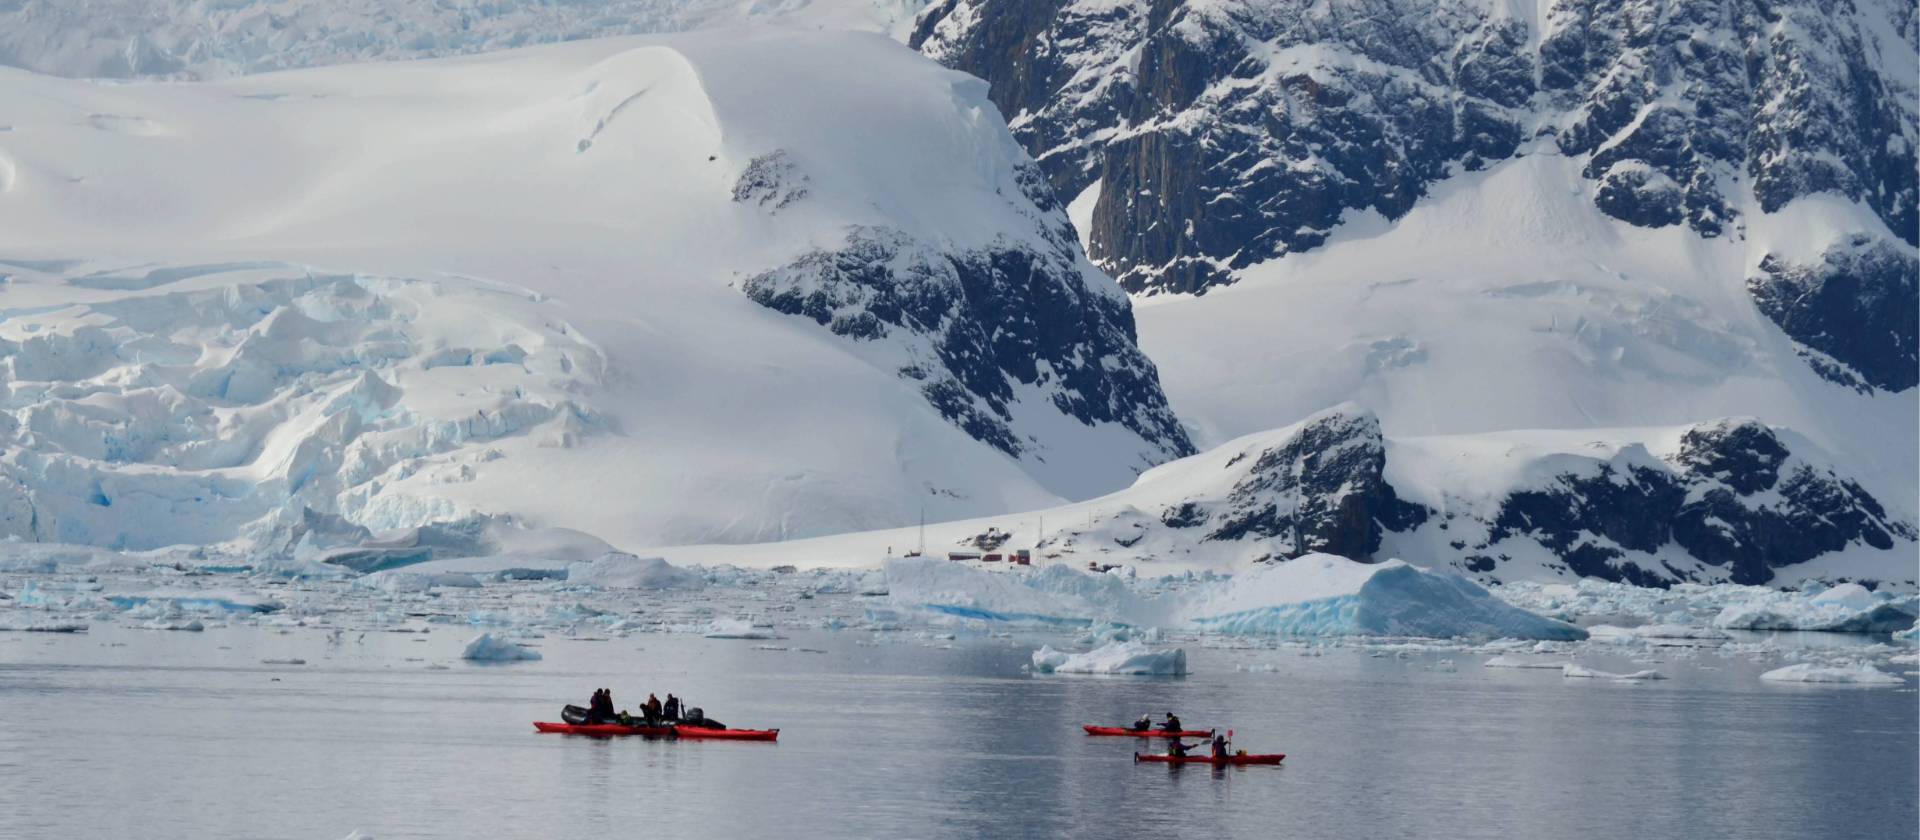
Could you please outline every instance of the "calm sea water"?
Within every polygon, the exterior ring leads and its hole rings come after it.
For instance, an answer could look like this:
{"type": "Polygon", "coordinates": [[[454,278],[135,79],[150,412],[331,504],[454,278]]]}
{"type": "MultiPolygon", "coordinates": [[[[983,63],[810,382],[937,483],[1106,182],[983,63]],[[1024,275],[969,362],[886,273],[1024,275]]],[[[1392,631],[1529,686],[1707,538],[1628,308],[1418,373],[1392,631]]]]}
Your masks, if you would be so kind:
{"type": "MultiPolygon", "coordinates": [[[[881,641],[866,633],[816,633],[768,643],[651,635],[604,641],[541,640],[545,661],[484,667],[455,659],[467,632],[349,634],[334,644],[321,631],[224,628],[173,634],[102,626],[79,636],[0,635],[0,836],[20,838],[340,838],[357,829],[378,838],[739,837],[793,838],[1174,837],[1910,838],[1916,836],[1917,694],[1907,689],[1820,688],[1762,683],[1759,664],[1716,659],[1657,665],[1674,679],[1644,685],[1564,679],[1556,672],[1485,669],[1482,655],[1217,650],[1188,645],[1194,674],[1184,679],[1036,677],[1023,674],[1031,640],[881,641]],[[529,724],[608,685],[623,708],[671,688],[730,725],[781,727],[779,744],[598,739],[534,734],[529,724]],[[1081,722],[1121,722],[1172,708],[1191,725],[1234,727],[1239,748],[1289,754],[1284,766],[1225,769],[1132,764],[1132,739],[1084,737],[1081,722]],[[296,657],[307,665],[261,664],[296,657]]],[[[1583,657],[1583,664],[1632,671],[1645,665],[1583,657]]]]}

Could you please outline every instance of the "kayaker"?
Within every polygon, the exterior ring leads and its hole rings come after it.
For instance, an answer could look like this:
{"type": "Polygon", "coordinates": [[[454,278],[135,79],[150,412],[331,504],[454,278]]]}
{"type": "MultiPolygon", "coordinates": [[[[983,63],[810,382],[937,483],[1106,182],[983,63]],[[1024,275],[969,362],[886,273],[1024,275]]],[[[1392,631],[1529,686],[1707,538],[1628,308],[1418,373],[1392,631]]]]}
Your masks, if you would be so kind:
{"type": "Polygon", "coordinates": [[[1143,732],[1150,731],[1152,727],[1150,714],[1143,714],[1140,718],[1136,720],[1132,726],[1132,731],[1137,732],[1143,732]]]}
{"type": "Polygon", "coordinates": [[[1181,738],[1177,737],[1168,740],[1168,744],[1167,755],[1174,757],[1186,757],[1187,753],[1190,748],[1181,738]]]}
{"type": "Polygon", "coordinates": [[[1229,743],[1226,736],[1216,733],[1213,738],[1211,755],[1214,760],[1223,760],[1229,757],[1228,747],[1229,743]]]}
{"type": "Polygon", "coordinates": [[[670,692],[664,704],[663,715],[668,722],[678,722],[681,712],[681,704],[678,698],[670,692]]]}
{"type": "Polygon", "coordinates": [[[1170,732],[1175,732],[1182,731],[1182,725],[1180,720],[1173,712],[1169,711],[1166,715],[1166,719],[1163,725],[1164,730],[1170,732]]]}

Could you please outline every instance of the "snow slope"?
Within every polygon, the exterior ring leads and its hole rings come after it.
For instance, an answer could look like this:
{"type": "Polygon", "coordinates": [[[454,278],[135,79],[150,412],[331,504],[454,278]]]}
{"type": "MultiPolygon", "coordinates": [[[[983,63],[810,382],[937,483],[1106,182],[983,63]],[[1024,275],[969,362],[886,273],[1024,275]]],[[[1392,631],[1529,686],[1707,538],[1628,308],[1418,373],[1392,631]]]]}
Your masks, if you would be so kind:
{"type": "MultiPolygon", "coordinates": [[[[1915,583],[1916,528],[1912,516],[1877,504],[1833,465],[1833,456],[1806,440],[1745,420],[1660,428],[1589,429],[1394,438],[1383,434],[1375,416],[1349,403],[1280,429],[1243,436],[1206,452],[1152,469],[1125,491],[1040,511],[928,525],[924,536],[927,555],[1027,548],[1041,562],[1132,565],[1153,573],[1189,570],[1237,572],[1316,552],[1442,568],[1486,582],[1566,581],[1590,575],[1658,587],[1680,582],[1792,584],[1803,580],[1866,579],[1910,589],[1915,583]]],[[[776,544],[662,549],[672,562],[854,565],[921,546],[919,529],[904,528],[776,544]]]]}
{"type": "MultiPolygon", "coordinates": [[[[359,544],[380,531],[439,522],[471,537],[485,518],[586,531],[618,546],[768,540],[890,525],[1039,507],[1124,486],[1140,470],[1184,449],[1185,437],[1144,438],[1159,394],[1151,366],[1133,348],[1125,298],[1077,252],[1062,211],[1021,172],[1030,165],[975,80],[942,68],[877,35],[737,32],[572,43],[459,59],[334,67],[204,83],[94,83],[0,71],[0,364],[8,369],[0,422],[0,535],[141,550],[180,542],[279,551],[359,544]],[[1031,273],[994,305],[1023,308],[1027,293],[1048,295],[1055,355],[1024,382],[991,368],[956,371],[944,353],[955,329],[988,327],[952,310],[936,335],[893,325],[851,336],[750,300],[741,287],[752,277],[839,249],[857,235],[880,238],[922,262],[1024,260],[1031,273]],[[955,411],[1005,424],[1014,446],[989,446],[951,420],[955,411]],[[932,389],[960,377],[993,393],[932,389]]],[[[980,294],[947,274],[905,276],[884,262],[865,281],[902,294],[980,294]]]]}
{"type": "Polygon", "coordinates": [[[1197,297],[1158,296],[1139,303],[1142,344],[1159,365],[1170,397],[1203,446],[1283,425],[1348,399],[1374,412],[1389,436],[1455,435],[1520,430],[1666,427],[1746,415],[1807,435],[1896,512],[1920,509],[1919,433],[1920,391],[1862,393],[1823,379],[1798,357],[1794,343],[1752,305],[1742,280],[1765,253],[1809,261],[1852,229],[1884,226],[1862,208],[1831,196],[1801,199],[1776,214],[1750,213],[1746,238],[1705,240],[1681,226],[1646,230],[1605,216],[1576,188],[1578,160],[1544,150],[1441,182],[1404,217],[1391,224],[1371,213],[1355,215],[1324,247],[1247,269],[1244,281],[1197,297]]]}
{"type": "Polygon", "coordinates": [[[883,32],[903,41],[921,0],[418,0],[92,0],[84,5],[60,0],[21,0],[0,6],[0,63],[54,75],[81,77],[217,78],[265,71],[376,60],[414,58],[495,51],[536,44],[745,24],[883,32]]]}

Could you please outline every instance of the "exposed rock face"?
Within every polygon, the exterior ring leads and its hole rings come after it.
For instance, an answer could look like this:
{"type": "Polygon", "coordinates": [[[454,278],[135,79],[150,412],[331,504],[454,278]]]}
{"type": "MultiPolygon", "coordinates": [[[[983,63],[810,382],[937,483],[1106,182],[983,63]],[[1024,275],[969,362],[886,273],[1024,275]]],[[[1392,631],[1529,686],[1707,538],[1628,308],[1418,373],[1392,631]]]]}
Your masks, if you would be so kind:
{"type": "Polygon", "coordinates": [[[1888,515],[1880,503],[1856,482],[1793,455],[1771,429],[1753,420],[1728,420],[1689,429],[1672,461],[1619,466],[1603,462],[1593,471],[1562,474],[1536,488],[1513,492],[1502,501],[1480,550],[1517,536],[1547,547],[1576,574],[1657,586],[1696,576],[1667,562],[1662,569],[1648,569],[1626,561],[1628,550],[1657,556],[1677,546],[1684,555],[1725,570],[1734,583],[1761,584],[1773,579],[1775,570],[1856,545],[1893,550],[1896,538],[1910,542],[1918,536],[1913,525],[1888,515]]]}
{"type": "Polygon", "coordinates": [[[752,203],[772,214],[808,196],[808,178],[794,163],[784,150],[778,150],[752,158],[734,184],[731,197],[735,202],[752,203]]]}
{"type": "Polygon", "coordinates": [[[1739,198],[1749,190],[1769,213],[1802,196],[1829,191],[1865,203],[1908,244],[1917,244],[1915,83],[1882,54],[1912,54],[1920,35],[1911,4],[1891,0],[1659,3],[1555,0],[1533,21],[1462,0],[1208,0],[942,0],[924,12],[910,43],[943,63],[985,77],[1015,133],[1064,196],[1101,184],[1089,231],[1091,256],[1132,291],[1203,292],[1246,265],[1320,245],[1348,210],[1373,210],[1397,219],[1438,180],[1516,153],[1534,136],[1548,136],[1562,153],[1582,158],[1597,208],[1642,227],[1686,224],[1704,236],[1739,235],[1739,198]]]}
{"type": "Polygon", "coordinates": [[[1007,239],[985,248],[961,250],[935,246],[889,228],[853,227],[840,248],[814,251],[785,266],[748,278],[742,288],[751,299],[771,309],[812,319],[837,334],[868,343],[901,376],[919,383],[920,391],[943,416],[974,437],[1016,457],[1039,455],[1015,425],[1014,407],[1024,399],[1040,399],[1085,424],[1116,423],[1136,433],[1158,451],[1152,463],[1193,453],[1193,446],[1168,405],[1152,362],[1138,349],[1130,303],[1121,295],[1095,287],[1105,279],[1091,276],[1063,214],[1038,170],[1028,165],[1017,178],[1041,234],[1039,243],[1007,239]]]}
{"type": "Polygon", "coordinates": [[[1763,259],[1756,274],[1748,280],[1748,290],[1761,310],[1795,340],[1803,356],[1824,378],[1868,392],[1875,388],[1898,392],[1913,387],[1920,378],[1920,288],[1916,287],[1920,261],[1912,248],[1862,235],[1828,250],[1818,265],[1795,265],[1771,255],[1763,259]]]}
{"type": "Polygon", "coordinates": [[[1314,552],[1333,553],[1358,559],[1371,559],[1379,548],[1383,530],[1406,530],[1426,521],[1428,510],[1400,500],[1383,476],[1385,451],[1377,419],[1369,413],[1333,413],[1310,423],[1284,444],[1258,453],[1249,473],[1237,482],[1216,515],[1201,518],[1192,506],[1169,510],[1162,522],[1186,521],[1209,526],[1208,540],[1230,540],[1255,537],[1274,539],[1288,558],[1314,552]]]}
{"type": "Polygon", "coordinates": [[[1912,523],[1890,513],[1859,483],[1815,459],[1795,454],[1776,431],[1752,419],[1723,420],[1686,429],[1673,451],[1655,454],[1644,444],[1620,439],[1601,450],[1545,450],[1487,469],[1484,439],[1446,450],[1448,439],[1430,439],[1413,447],[1428,454],[1390,472],[1387,461],[1397,445],[1383,438],[1374,415],[1350,406],[1318,414],[1297,428],[1209,454],[1220,473],[1192,472],[1140,484],[1137,493],[1121,499],[1091,540],[1063,540],[1067,549],[1104,551],[1102,540],[1144,552],[1282,560],[1317,551],[1363,560],[1379,559],[1387,542],[1429,563],[1450,564],[1488,580],[1553,572],[1661,587],[1684,581],[1768,584],[1779,571],[1836,552],[1851,550],[1912,551],[1920,535],[1912,523]],[[1435,453],[1444,453],[1442,472],[1433,472],[1435,453]]]}

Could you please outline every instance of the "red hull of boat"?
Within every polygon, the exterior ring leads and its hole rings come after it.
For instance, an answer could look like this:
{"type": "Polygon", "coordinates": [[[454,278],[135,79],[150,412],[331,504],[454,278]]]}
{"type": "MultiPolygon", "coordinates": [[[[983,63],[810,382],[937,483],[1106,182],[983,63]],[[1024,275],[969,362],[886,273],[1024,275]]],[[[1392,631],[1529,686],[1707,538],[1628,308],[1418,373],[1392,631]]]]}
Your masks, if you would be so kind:
{"type": "Polygon", "coordinates": [[[1170,732],[1158,729],[1139,731],[1126,728],[1089,725],[1083,725],[1083,729],[1090,735],[1105,736],[1159,737],[1210,738],[1214,731],[1185,730],[1177,732],[1170,732]]]}
{"type": "Polygon", "coordinates": [[[1135,762],[1182,764],[1204,764],[1221,766],[1230,765],[1276,765],[1281,763],[1285,754],[1263,754],[1235,755],[1220,759],[1215,759],[1209,756],[1179,756],[1139,754],[1135,753],[1135,762]]]}
{"type": "Polygon", "coordinates": [[[542,733],[586,735],[608,737],[625,736],[660,737],[676,737],[692,739],[705,739],[771,741],[777,740],[779,729],[762,730],[712,729],[683,726],[629,726],[618,724],[574,724],[547,722],[534,722],[535,730],[542,733]]]}

